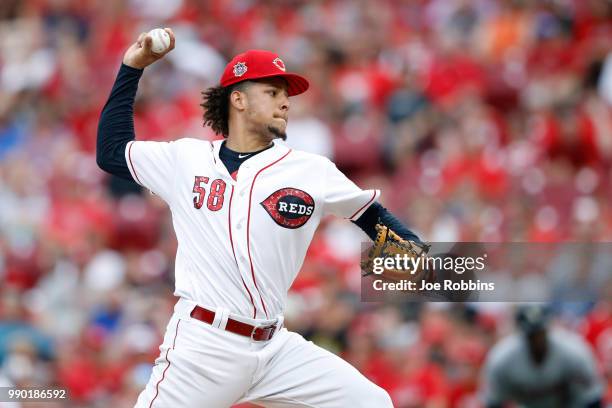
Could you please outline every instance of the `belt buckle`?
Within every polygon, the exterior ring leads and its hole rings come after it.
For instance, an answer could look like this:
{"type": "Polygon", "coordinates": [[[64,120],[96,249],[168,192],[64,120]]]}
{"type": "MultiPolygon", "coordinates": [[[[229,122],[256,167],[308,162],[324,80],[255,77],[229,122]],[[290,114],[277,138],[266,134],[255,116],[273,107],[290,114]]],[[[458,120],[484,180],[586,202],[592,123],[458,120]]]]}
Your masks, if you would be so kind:
{"type": "Polygon", "coordinates": [[[276,322],[275,324],[265,325],[259,325],[253,326],[253,329],[250,336],[251,340],[257,342],[262,341],[266,341],[270,340],[273,336],[276,330],[276,322]],[[254,338],[255,333],[257,329],[272,329],[268,338],[264,340],[258,340],[254,338]]]}

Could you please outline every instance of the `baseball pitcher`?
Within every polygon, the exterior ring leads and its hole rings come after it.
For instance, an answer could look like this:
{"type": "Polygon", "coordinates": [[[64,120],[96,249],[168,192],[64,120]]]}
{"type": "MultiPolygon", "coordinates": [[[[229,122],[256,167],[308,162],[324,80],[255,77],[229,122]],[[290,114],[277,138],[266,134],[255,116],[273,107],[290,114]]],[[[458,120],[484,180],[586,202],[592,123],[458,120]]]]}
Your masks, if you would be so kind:
{"type": "Polygon", "coordinates": [[[283,313],[288,291],[300,268],[313,235],[322,217],[331,214],[352,220],[374,240],[382,228],[419,247],[423,245],[416,235],[401,225],[378,201],[379,190],[361,190],[325,157],[289,149],[283,142],[290,110],[290,98],[306,91],[310,84],[302,76],[288,72],[281,58],[271,51],[251,50],[235,56],[227,65],[218,85],[203,92],[204,123],[225,139],[215,142],[186,138],[170,142],[135,141],[133,121],[134,98],[143,69],[174,49],[175,39],[171,29],[166,29],[171,39],[170,47],[162,53],[152,52],[152,38],[143,33],[126,52],[110,95],[100,116],[97,145],[97,163],[106,172],[134,181],[162,198],[169,206],[178,243],[175,265],[175,294],[178,298],[148,384],[139,396],[135,407],[226,407],[248,401],[269,407],[392,407],[389,395],[342,359],[283,327],[283,313]]]}

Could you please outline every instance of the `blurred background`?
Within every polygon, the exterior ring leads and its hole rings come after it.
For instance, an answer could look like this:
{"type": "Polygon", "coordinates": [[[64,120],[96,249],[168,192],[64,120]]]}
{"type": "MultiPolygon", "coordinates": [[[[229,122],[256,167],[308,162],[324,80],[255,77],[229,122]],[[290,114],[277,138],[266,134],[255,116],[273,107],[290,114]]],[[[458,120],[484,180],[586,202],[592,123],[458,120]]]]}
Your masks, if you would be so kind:
{"type": "MultiPolygon", "coordinates": [[[[147,380],[173,306],[173,266],[176,244],[166,204],[134,184],[110,177],[95,166],[96,124],[126,49],[141,32],[157,27],[173,27],[178,46],[167,58],[146,69],[139,88],[135,115],[138,140],[170,140],[182,137],[215,138],[210,129],[202,127],[201,90],[216,84],[226,62],[235,54],[254,47],[278,52],[288,67],[309,77],[312,89],[291,101],[288,144],[328,156],[361,187],[382,189],[382,203],[427,240],[509,242],[611,241],[612,237],[612,2],[604,0],[510,1],[495,0],[263,1],[237,0],[1,0],[0,5],[0,384],[68,387],[73,407],[131,407],[147,380]]],[[[322,222],[289,297],[286,326],[343,357],[390,393],[397,407],[480,407],[478,393],[483,362],[493,344],[513,330],[513,305],[501,303],[435,303],[395,307],[360,302],[359,244],[366,237],[349,222],[331,219],[322,222]]],[[[609,298],[598,301],[558,305],[553,323],[580,334],[590,344],[607,387],[606,402],[612,407],[612,306],[609,298]]]]}

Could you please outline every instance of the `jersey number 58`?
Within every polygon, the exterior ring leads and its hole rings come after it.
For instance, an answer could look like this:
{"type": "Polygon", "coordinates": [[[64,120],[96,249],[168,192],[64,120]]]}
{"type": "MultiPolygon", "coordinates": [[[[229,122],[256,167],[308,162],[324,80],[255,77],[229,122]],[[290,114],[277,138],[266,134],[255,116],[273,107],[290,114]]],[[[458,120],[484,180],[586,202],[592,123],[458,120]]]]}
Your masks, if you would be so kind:
{"type": "MultiPolygon", "coordinates": [[[[214,179],[210,185],[210,191],[207,202],[207,208],[212,211],[217,211],[222,208],[224,200],[224,195],[226,187],[226,183],[221,179],[214,179]]],[[[195,176],[193,191],[196,194],[193,199],[195,209],[202,209],[206,193],[205,185],[208,185],[209,181],[209,177],[201,176],[195,176]]]]}

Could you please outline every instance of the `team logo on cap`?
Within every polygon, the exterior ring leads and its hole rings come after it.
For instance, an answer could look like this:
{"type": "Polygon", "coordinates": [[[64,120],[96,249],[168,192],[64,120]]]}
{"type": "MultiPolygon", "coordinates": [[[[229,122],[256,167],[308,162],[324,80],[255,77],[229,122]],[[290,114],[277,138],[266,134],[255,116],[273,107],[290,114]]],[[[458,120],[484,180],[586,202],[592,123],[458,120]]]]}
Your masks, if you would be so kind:
{"type": "Polygon", "coordinates": [[[233,74],[237,77],[239,77],[245,74],[246,73],[248,68],[244,62],[239,62],[233,66],[233,74]]]}
{"type": "Polygon", "coordinates": [[[275,222],[279,225],[286,228],[293,229],[299,228],[307,222],[313,213],[315,208],[315,204],[313,198],[307,192],[294,188],[283,188],[276,191],[260,203],[275,222]]]}
{"type": "Polygon", "coordinates": [[[283,61],[279,58],[277,56],[277,58],[273,60],[273,64],[277,67],[284,72],[286,71],[285,65],[283,61]]]}

